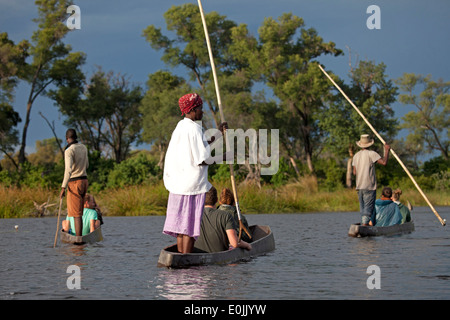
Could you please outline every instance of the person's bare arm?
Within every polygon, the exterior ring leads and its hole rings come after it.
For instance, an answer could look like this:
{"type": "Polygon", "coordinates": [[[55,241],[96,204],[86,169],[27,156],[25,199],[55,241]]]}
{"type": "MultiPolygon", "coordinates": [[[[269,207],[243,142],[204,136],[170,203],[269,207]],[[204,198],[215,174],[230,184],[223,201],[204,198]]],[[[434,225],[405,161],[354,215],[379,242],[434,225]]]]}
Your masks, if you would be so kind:
{"type": "Polygon", "coordinates": [[[63,231],[68,233],[70,228],[70,224],[69,220],[63,220],[62,223],[62,227],[63,231]]]}
{"type": "Polygon", "coordinates": [[[385,144],[384,147],[384,157],[378,160],[377,163],[381,165],[386,166],[388,162],[390,150],[390,146],[387,144],[385,144]]]}
{"type": "MultiPolygon", "coordinates": [[[[214,163],[220,163],[231,160],[233,159],[234,153],[233,151],[227,151],[229,152],[225,152],[222,156],[217,156],[211,157],[201,163],[200,165],[210,165],[214,163]]],[[[228,129],[228,125],[227,122],[222,122],[219,127],[219,131],[217,131],[216,135],[212,136],[210,141],[208,141],[208,144],[211,144],[219,138],[223,137],[224,131],[224,130],[228,129]]]]}
{"type": "Polygon", "coordinates": [[[218,130],[214,136],[212,136],[210,141],[208,141],[208,144],[212,144],[215,141],[220,138],[224,135],[224,130],[226,130],[228,129],[228,125],[227,122],[224,122],[220,124],[218,130]]]}
{"type": "Polygon", "coordinates": [[[247,250],[251,250],[252,248],[250,244],[242,240],[241,239],[238,243],[238,238],[235,230],[233,229],[228,229],[226,231],[230,245],[235,248],[237,247],[246,249],[247,250]]]}
{"type": "Polygon", "coordinates": [[[222,163],[228,161],[233,160],[234,152],[232,151],[227,151],[220,156],[220,155],[208,158],[208,159],[204,161],[199,165],[210,165],[214,163],[222,163]]]}

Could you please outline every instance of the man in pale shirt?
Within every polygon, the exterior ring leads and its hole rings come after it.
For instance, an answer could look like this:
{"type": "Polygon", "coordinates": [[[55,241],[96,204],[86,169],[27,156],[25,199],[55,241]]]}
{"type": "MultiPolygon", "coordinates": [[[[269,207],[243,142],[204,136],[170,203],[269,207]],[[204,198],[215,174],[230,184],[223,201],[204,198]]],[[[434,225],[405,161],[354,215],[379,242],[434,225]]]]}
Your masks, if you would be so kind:
{"type": "Polygon", "coordinates": [[[68,217],[74,217],[75,233],[77,236],[81,236],[83,227],[82,223],[82,219],[84,203],[84,198],[87,192],[88,184],[86,171],[89,166],[87,149],[84,145],[78,142],[76,133],[74,129],[68,129],[66,133],[66,140],[68,144],[64,152],[65,168],[64,178],[61,187],[60,199],[63,199],[67,188],[67,205],[68,217]]]}
{"type": "Polygon", "coordinates": [[[352,161],[353,170],[353,174],[356,175],[356,190],[358,190],[358,196],[360,204],[360,210],[362,218],[362,225],[370,225],[373,221],[373,217],[376,194],[377,184],[375,170],[375,164],[377,163],[386,166],[388,161],[390,146],[386,144],[384,147],[384,155],[383,159],[377,152],[367,149],[375,142],[365,133],[356,143],[362,150],[355,154],[352,161]]]}

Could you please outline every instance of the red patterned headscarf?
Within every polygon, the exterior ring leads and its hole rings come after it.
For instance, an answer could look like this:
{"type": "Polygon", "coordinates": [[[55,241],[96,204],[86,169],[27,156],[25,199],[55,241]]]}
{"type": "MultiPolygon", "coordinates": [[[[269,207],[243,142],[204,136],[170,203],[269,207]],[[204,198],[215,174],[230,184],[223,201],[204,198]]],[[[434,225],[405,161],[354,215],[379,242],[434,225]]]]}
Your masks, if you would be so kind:
{"type": "Polygon", "coordinates": [[[179,106],[182,113],[182,115],[187,114],[194,108],[203,104],[202,100],[198,94],[194,93],[190,93],[183,96],[179,99],[179,106]]]}

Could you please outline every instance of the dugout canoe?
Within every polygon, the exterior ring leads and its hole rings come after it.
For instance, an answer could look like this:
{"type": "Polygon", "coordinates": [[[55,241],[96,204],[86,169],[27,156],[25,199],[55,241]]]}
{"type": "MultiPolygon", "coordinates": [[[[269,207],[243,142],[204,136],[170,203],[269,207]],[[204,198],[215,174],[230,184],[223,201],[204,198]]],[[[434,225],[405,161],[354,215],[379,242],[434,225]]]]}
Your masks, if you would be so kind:
{"type": "Polygon", "coordinates": [[[103,240],[102,232],[101,231],[101,227],[99,227],[92,232],[86,235],[82,236],[75,236],[61,230],[60,233],[60,237],[62,242],[74,244],[80,244],[93,243],[98,242],[103,240]]]}
{"type": "Polygon", "coordinates": [[[406,233],[409,233],[415,230],[413,221],[412,221],[401,224],[383,227],[371,226],[363,226],[359,223],[351,225],[349,230],[348,235],[352,237],[357,237],[380,236],[388,236],[406,233]]]}
{"type": "Polygon", "coordinates": [[[183,254],[178,252],[176,244],[172,245],[161,250],[157,265],[158,267],[179,268],[183,268],[193,266],[217,264],[227,264],[243,260],[248,260],[253,257],[265,254],[275,249],[275,243],[273,234],[269,226],[257,225],[249,226],[249,230],[252,236],[253,241],[251,242],[252,250],[248,250],[240,248],[220,252],[208,253],[193,253],[183,254]]]}

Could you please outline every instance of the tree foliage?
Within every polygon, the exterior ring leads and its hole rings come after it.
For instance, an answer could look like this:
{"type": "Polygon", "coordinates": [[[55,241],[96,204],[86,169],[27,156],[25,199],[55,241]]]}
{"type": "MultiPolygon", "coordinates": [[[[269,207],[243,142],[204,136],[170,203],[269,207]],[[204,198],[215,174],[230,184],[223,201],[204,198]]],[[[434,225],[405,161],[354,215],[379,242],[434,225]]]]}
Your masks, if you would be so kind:
{"type": "Polygon", "coordinates": [[[9,104],[5,103],[0,103],[0,150],[13,164],[18,169],[18,165],[14,158],[13,159],[14,146],[18,144],[18,130],[14,129],[21,120],[19,115],[9,104]]]}
{"type": "Polygon", "coordinates": [[[132,144],[138,142],[141,129],[141,114],[139,110],[139,105],[142,98],[141,88],[130,83],[125,75],[114,75],[113,72],[105,73],[100,67],[93,75],[87,84],[81,83],[76,87],[62,86],[50,93],[63,114],[67,116],[65,123],[70,126],[75,127],[81,139],[91,146],[94,150],[111,154],[117,162],[121,162],[128,156],[132,144]]]}
{"type": "Polygon", "coordinates": [[[306,29],[303,19],[289,13],[279,16],[278,21],[271,18],[266,18],[259,30],[260,43],[257,58],[250,60],[254,70],[260,70],[260,75],[265,82],[273,91],[275,95],[280,101],[280,105],[290,117],[296,120],[295,126],[289,126],[293,131],[283,134],[288,137],[294,137],[300,140],[310,172],[314,172],[313,162],[313,156],[321,137],[320,129],[317,124],[317,114],[323,104],[323,98],[329,94],[330,83],[323,76],[313,60],[325,54],[341,55],[342,51],[336,48],[333,42],[325,43],[314,28],[306,29]]]}
{"type": "MultiPolygon", "coordinates": [[[[42,94],[46,94],[46,91],[51,84],[58,86],[65,85],[66,88],[78,88],[78,84],[82,81],[82,75],[79,68],[85,62],[85,55],[82,53],[72,53],[70,46],[64,44],[62,40],[69,30],[63,22],[66,16],[66,10],[71,2],[64,0],[36,0],[36,4],[38,8],[38,18],[33,20],[38,24],[38,29],[33,33],[30,46],[28,53],[31,60],[24,68],[24,72],[22,78],[30,84],[30,90],[27,102],[25,120],[22,135],[19,154],[19,163],[23,164],[26,160],[25,149],[28,129],[30,122],[31,109],[36,98],[42,94]]],[[[71,90],[65,90],[67,94],[72,93],[71,90]]]]}
{"type": "MultiPolygon", "coordinates": [[[[48,139],[36,143],[36,153],[28,155],[29,164],[25,160],[26,139],[32,105],[41,94],[54,100],[64,118],[64,125],[76,128],[80,139],[89,147],[90,166],[88,172],[91,189],[117,188],[159,180],[167,146],[172,132],[181,117],[177,101],[181,96],[192,91],[200,94],[208,108],[203,121],[206,128],[219,125],[220,119],[214,82],[202,23],[198,6],[190,3],[171,7],[164,15],[168,35],[152,24],[143,30],[143,35],[153,49],[163,51],[162,59],[170,71],[157,71],[149,75],[145,93],[126,76],[97,69],[89,78],[80,69],[86,58],[84,53],[74,52],[62,41],[69,30],[64,24],[69,0],[37,0],[38,27],[30,40],[15,44],[6,33],[0,33],[0,150],[10,159],[3,159],[0,180],[3,184],[55,187],[59,184],[64,170],[64,164],[58,152],[56,140],[48,139]],[[15,87],[19,79],[28,81],[30,88],[19,153],[13,154],[14,148],[19,142],[17,124],[22,120],[12,106],[15,87]],[[131,147],[141,142],[150,143],[152,150],[149,155],[134,156],[131,147]],[[174,74],[180,67],[188,73],[182,76],[174,74]],[[20,169],[15,171],[11,163],[20,169]]],[[[351,187],[351,176],[346,178],[344,161],[347,156],[349,164],[355,151],[355,141],[364,133],[370,133],[365,123],[319,70],[317,60],[326,55],[340,56],[342,52],[332,41],[326,42],[314,28],[307,28],[303,19],[288,12],[277,18],[265,17],[256,35],[251,34],[245,24],[239,24],[216,12],[205,14],[219,82],[223,110],[230,128],[244,130],[279,129],[280,146],[279,171],[272,176],[261,176],[261,164],[250,164],[248,160],[249,148],[246,144],[246,162],[234,165],[235,177],[241,182],[267,183],[278,186],[307,175],[312,183],[319,181],[321,190],[338,190],[344,182],[351,187]]],[[[396,83],[404,93],[399,100],[404,104],[415,106],[418,111],[407,113],[400,128],[391,106],[396,101],[397,89],[387,75],[385,64],[362,60],[350,69],[348,84],[330,71],[329,72],[375,128],[406,162],[427,188],[446,189],[448,176],[449,116],[449,83],[407,73],[396,83]],[[433,159],[421,167],[416,158],[424,153],[425,144],[428,152],[439,150],[440,159],[433,159]],[[407,140],[393,140],[399,128],[409,129],[407,140]]],[[[388,167],[376,171],[381,184],[407,184],[405,176],[394,160],[388,167]]],[[[229,166],[213,165],[209,169],[210,179],[223,182],[229,175],[229,166]]]]}
{"type": "Polygon", "coordinates": [[[0,33],[0,150],[13,164],[17,169],[18,165],[12,155],[14,148],[19,142],[18,135],[18,130],[15,128],[21,120],[19,114],[14,110],[12,105],[15,88],[21,75],[23,75],[25,64],[25,60],[28,54],[27,50],[29,45],[27,41],[23,41],[15,46],[13,41],[9,39],[7,33],[0,33]]]}
{"type": "Polygon", "coordinates": [[[28,55],[29,42],[25,40],[16,45],[15,45],[13,41],[9,39],[7,33],[0,33],[0,103],[11,102],[13,99],[13,91],[19,79],[23,74],[25,65],[25,60],[28,55]]]}
{"type": "MultiPolygon", "coordinates": [[[[161,29],[151,25],[142,32],[153,49],[165,51],[161,59],[171,67],[183,66],[187,70],[191,81],[195,81],[201,90],[197,93],[202,95],[204,102],[208,105],[213,124],[218,127],[220,121],[208,51],[198,6],[193,4],[186,4],[179,6],[173,6],[164,14],[168,31],[174,32],[176,36],[172,39],[162,34],[161,29]]],[[[229,51],[232,44],[232,36],[236,23],[227,19],[216,12],[211,12],[204,15],[207,25],[217,73],[220,83],[224,110],[230,106],[233,101],[227,101],[227,96],[232,92],[236,94],[245,91],[249,91],[251,86],[247,77],[242,76],[241,64],[229,51]]]]}
{"type": "Polygon", "coordinates": [[[410,131],[406,141],[411,144],[424,146],[429,153],[436,151],[440,152],[444,159],[449,160],[450,131],[448,129],[450,126],[450,96],[449,92],[450,86],[450,82],[445,82],[441,79],[435,81],[431,80],[431,76],[416,75],[411,73],[405,73],[397,82],[401,89],[404,93],[400,95],[399,101],[406,105],[413,105],[417,110],[409,112],[403,117],[404,122],[401,127],[410,131]],[[422,87],[420,94],[416,94],[416,90],[421,90],[422,87]]]}
{"type": "Polygon", "coordinates": [[[37,166],[51,166],[52,164],[60,162],[62,160],[62,156],[59,150],[59,142],[57,142],[55,138],[48,138],[50,139],[45,139],[41,141],[39,140],[36,141],[36,152],[29,155],[28,159],[31,164],[37,166]]]}
{"type": "Polygon", "coordinates": [[[164,157],[170,140],[171,134],[177,123],[181,118],[181,112],[178,105],[178,101],[180,97],[190,90],[189,85],[181,78],[174,75],[167,71],[158,71],[149,76],[147,83],[147,91],[141,102],[140,111],[143,116],[143,129],[141,139],[145,142],[152,144],[157,148],[160,155],[158,165],[161,169],[163,167],[164,157]]]}
{"type": "MultiPolygon", "coordinates": [[[[346,84],[338,80],[340,86],[352,101],[364,115],[367,120],[386,141],[392,141],[397,133],[398,129],[398,122],[390,105],[396,101],[397,89],[385,73],[386,66],[382,63],[378,64],[372,61],[360,61],[355,69],[352,67],[349,74],[351,82],[350,84],[346,84]]],[[[351,162],[353,155],[359,150],[355,143],[361,135],[367,133],[372,134],[366,123],[342,95],[336,89],[336,95],[332,97],[323,109],[319,116],[320,122],[320,127],[327,132],[326,147],[341,158],[347,157],[347,174],[346,183],[347,187],[351,187],[351,162]]]]}

